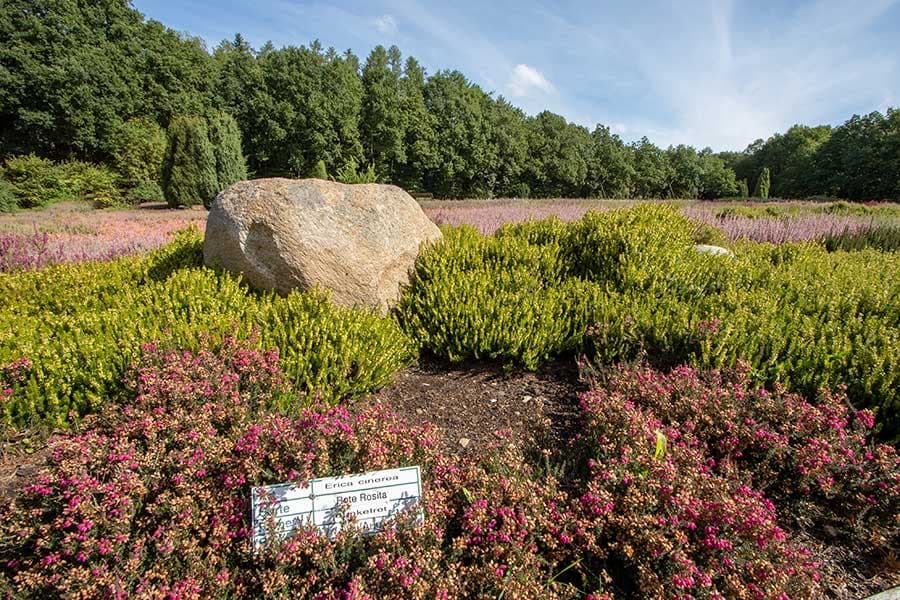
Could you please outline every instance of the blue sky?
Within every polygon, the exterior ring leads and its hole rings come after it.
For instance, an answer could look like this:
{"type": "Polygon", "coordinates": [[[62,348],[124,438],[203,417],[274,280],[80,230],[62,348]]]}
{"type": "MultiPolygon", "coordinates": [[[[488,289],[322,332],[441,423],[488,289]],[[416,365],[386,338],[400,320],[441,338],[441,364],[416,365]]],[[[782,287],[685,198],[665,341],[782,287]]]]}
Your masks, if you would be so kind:
{"type": "Polygon", "coordinates": [[[352,49],[363,61],[375,44],[398,45],[404,54],[415,56],[430,72],[456,68],[487,91],[504,96],[531,115],[547,108],[589,128],[601,122],[629,141],[645,135],[660,146],[683,143],[719,150],[742,149],[749,143],[795,124],[839,124],[851,116],[900,105],[900,0],[812,0],[807,2],[714,0],[646,0],[614,1],[560,0],[556,2],[465,0],[430,2],[423,0],[348,0],[329,2],[298,0],[258,0],[251,2],[200,0],[134,0],[134,8],[174,29],[204,38],[210,48],[240,32],[256,48],[269,39],[277,46],[307,44],[315,39],[339,50],[352,49]]]}

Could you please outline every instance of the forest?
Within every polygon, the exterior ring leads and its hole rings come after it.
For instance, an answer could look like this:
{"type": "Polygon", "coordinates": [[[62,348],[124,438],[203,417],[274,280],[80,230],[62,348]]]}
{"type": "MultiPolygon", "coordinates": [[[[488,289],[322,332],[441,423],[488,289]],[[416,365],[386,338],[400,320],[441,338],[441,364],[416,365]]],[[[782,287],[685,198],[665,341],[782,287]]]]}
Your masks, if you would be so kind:
{"type": "MultiPolygon", "coordinates": [[[[186,119],[206,119],[200,133],[216,147],[215,130],[227,134],[233,117],[247,171],[237,168],[237,176],[264,177],[330,176],[340,181],[381,181],[442,198],[533,197],[662,198],[839,198],[857,201],[900,199],[900,109],[854,116],[840,126],[796,127],[750,144],[744,151],[719,152],[682,145],[661,148],[645,138],[628,143],[601,123],[591,130],[546,110],[531,117],[496,93],[483,89],[456,70],[429,72],[412,56],[404,57],[398,47],[376,46],[363,61],[350,50],[341,53],[316,41],[304,46],[254,48],[239,34],[209,50],[201,39],[173,31],[157,21],[147,19],[126,0],[6,0],[0,7],[0,158],[33,156],[58,162],[79,161],[93,164],[119,187],[139,190],[132,198],[145,199],[146,186],[164,183],[163,148],[184,132],[186,119]]],[[[226,181],[210,175],[200,187],[213,194],[226,181]]]]}

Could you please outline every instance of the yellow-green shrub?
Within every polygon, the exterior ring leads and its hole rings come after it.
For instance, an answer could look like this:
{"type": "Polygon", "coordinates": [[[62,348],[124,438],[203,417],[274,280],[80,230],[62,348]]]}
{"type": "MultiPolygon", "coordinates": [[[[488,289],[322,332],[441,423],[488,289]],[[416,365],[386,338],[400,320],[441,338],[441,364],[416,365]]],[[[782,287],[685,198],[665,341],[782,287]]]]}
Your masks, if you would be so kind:
{"type": "Polygon", "coordinates": [[[642,206],[631,209],[590,215],[568,226],[556,220],[507,226],[488,238],[469,228],[445,230],[444,242],[424,252],[398,310],[402,325],[432,352],[457,360],[469,357],[495,357],[531,368],[549,356],[585,349],[607,363],[644,354],[665,364],[686,362],[705,367],[733,366],[740,357],[750,362],[759,381],[781,382],[813,399],[820,387],[847,386],[848,395],[856,406],[876,409],[882,437],[890,439],[900,434],[900,267],[900,256],[872,250],[828,253],[820,244],[771,245],[748,242],[735,246],[735,258],[699,254],[692,249],[694,225],[668,207],[642,206]]]}
{"type": "Polygon", "coordinates": [[[285,373],[299,393],[320,394],[324,400],[332,402],[382,387],[395,371],[415,359],[417,348],[392,319],[383,319],[373,312],[334,307],[323,293],[293,293],[286,297],[252,292],[233,276],[198,266],[200,238],[195,231],[145,258],[128,258],[106,263],[87,263],[52,267],[42,271],[12,275],[0,275],[0,290],[5,300],[0,312],[0,366],[26,356],[34,365],[32,372],[3,408],[3,421],[20,424],[36,418],[62,424],[71,412],[79,416],[95,411],[101,403],[116,396],[121,388],[121,379],[127,365],[138,357],[141,344],[158,339],[188,350],[198,350],[207,335],[215,341],[232,332],[245,338],[258,329],[260,346],[279,348],[285,373]]]}

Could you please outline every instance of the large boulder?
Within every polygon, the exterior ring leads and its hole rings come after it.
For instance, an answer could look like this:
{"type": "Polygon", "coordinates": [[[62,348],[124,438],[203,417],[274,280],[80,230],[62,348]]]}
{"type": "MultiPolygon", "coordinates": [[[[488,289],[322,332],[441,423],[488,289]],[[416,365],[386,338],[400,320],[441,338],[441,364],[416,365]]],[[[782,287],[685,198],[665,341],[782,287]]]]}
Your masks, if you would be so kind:
{"type": "Polygon", "coordinates": [[[238,182],[220,193],[210,208],[203,249],[205,264],[243,274],[252,286],[285,294],[295,288],[306,290],[317,287],[331,291],[332,300],[340,305],[376,307],[384,313],[398,297],[400,284],[406,282],[423,242],[430,243],[442,238],[440,231],[427,217],[413,198],[397,186],[376,184],[348,185],[316,179],[299,180],[272,178],[238,182]]]}

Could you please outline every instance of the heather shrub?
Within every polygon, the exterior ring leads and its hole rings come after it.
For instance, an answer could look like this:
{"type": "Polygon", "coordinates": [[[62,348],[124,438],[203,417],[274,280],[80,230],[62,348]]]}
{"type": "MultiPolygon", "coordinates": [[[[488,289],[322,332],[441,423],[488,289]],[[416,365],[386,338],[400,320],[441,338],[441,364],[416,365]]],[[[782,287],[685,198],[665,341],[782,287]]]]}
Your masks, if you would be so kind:
{"type": "Polygon", "coordinates": [[[830,233],[825,235],[823,242],[826,249],[831,253],[838,250],[855,251],[870,248],[890,252],[900,251],[900,226],[894,225],[875,225],[870,228],[855,231],[847,228],[842,233],[830,233]]]}
{"type": "Polygon", "coordinates": [[[581,527],[575,531],[575,540],[589,555],[605,560],[616,588],[649,597],[766,598],[785,597],[814,597],[818,589],[816,565],[807,551],[791,542],[778,524],[775,505],[747,485],[709,469],[704,451],[682,438],[681,431],[660,419],[651,408],[642,406],[626,396],[596,388],[580,397],[585,419],[580,451],[588,456],[588,473],[583,493],[572,508],[581,527]]]}
{"type": "Polygon", "coordinates": [[[867,544],[891,546],[900,531],[900,458],[894,448],[871,442],[870,435],[874,421],[871,412],[851,409],[843,392],[833,393],[822,390],[813,404],[775,384],[771,391],[752,382],[749,365],[741,362],[735,370],[700,372],[684,365],[664,374],[641,364],[622,365],[603,371],[603,386],[593,390],[590,403],[631,404],[658,419],[659,427],[668,429],[666,446],[687,447],[701,452],[701,471],[741,481],[774,502],[779,513],[811,531],[820,531],[825,524],[867,544]]]}
{"type": "Polygon", "coordinates": [[[670,366],[686,362],[701,367],[731,367],[744,358],[752,365],[754,379],[769,383],[780,382],[790,390],[815,399],[819,389],[845,385],[850,403],[875,411],[876,433],[884,440],[893,440],[900,431],[900,305],[891,300],[900,296],[900,263],[894,254],[872,251],[828,253],[819,243],[770,245],[745,242],[732,245],[735,257],[700,255],[692,249],[698,226],[666,206],[650,205],[633,209],[588,214],[580,221],[566,224],[556,219],[503,226],[492,236],[483,236],[472,227],[445,228],[445,240],[421,253],[396,313],[405,330],[431,352],[457,361],[467,357],[494,358],[532,368],[550,356],[584,351],[607,363],[644,355],[654,364],[670,366]]]}
{"type": "Polygon", "coordinates": [[[526,236],[538,234],[536,225],[515,227],[516,233],[501,231],[494,237],[485,237],[468,227],[445,230],[445,240],[419,257],[416,270],[398,306],[397,314],[404,329],[434,352],[455,361],[470,357],[500,359],[509,364],[520,363],[531,369],[550,356],[577,348],[586,326],[593,321],[592,315],[573,309],[585,296],[602,293],[589,283],[561,278],[562,265],[557,248],[531,243],[526,236]]]}
{"type": "Polygon", "coordinates": [[[52,441],[47,465],[0,518],[0,586],[20,597],[77,596],[164,597],[255,596],[452,598],[459,597],[575,597],[572,586],[554,581],[571,540],[562,533],[566,500],[552,479],[536,477],[513,447],[503,445],[484,464],[440,455],[434,426],[412,428],[377,405],[351,415],[344,407],[326,408],[319,405],[289,413],[270,412],[265,408],[286,391],[276,351],[264,352],[227,338],[215,349],[190,353],[146,345],[140,362],[128,372],[127,382],[134,401],[105,412],[88,427],[52,441]],[[273,541],[255,556],[250,543],[249,487],[414,464],[422,466],[424,524],[413,527],[411,516],[402,515],[383,533],[360,538],[351,522],[332,542],[312,529],[301,529],[284,543],[273,541]]]}
{"type": "Polygon", "coordinates": [[[286,297],[252,292],[234,276],[200,267],[200,236],[195,230],[145,257],[121,259],[107,263],[85,263],[50,267],[41,271],[0,276],[0,293],[7,301],[0,310],[0,364],[26,357],[36,365],[28,379],[4,406],[5,422],[21,424],[39,418],[59,425],[97,410],[103,401],[116,398],[121,390],[121,379],[127,365],[137,358],[141,343],[158,338],[189,350],[199,349],[206,331],[217,341],[228,333],[246,337],[256,328],[261,329],[260,344],[279,347],[286,376],[298,393],[320,394],[327,403],[358,395],[385,385],[396,370],[414,360],[418,348],[392,319],[383,319],[373,312],[335,307],[323,293],[295,293],[286,297]]]}
{"type": "Polygon", "coordinates": [[[3,169],[3,178],[11,184],[21,208],[39,208],[57,202],[71,198],[71,192],[65,182],[63,174],[57,166],[48,159],[41,158],[31,155],[14,157],[7,160],[3,169]]]}

